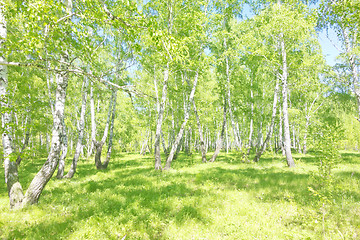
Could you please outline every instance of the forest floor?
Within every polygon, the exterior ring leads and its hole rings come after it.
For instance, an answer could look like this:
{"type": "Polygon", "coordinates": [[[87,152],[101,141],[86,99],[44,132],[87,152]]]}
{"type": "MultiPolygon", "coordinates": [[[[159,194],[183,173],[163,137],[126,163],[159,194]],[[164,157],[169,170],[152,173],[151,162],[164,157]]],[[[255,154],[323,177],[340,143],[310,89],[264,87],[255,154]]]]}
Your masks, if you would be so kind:
{"type": "MultiPolygon", "coordinates": [[[[284,158],[280,155],[267,155],[258,163],[243,163],[236,154],[221,153],[215,163],[202,164],[199,154],[189,156],[181,155],[173,163],[172,170],[165,172],[153,171],[153,155],[142,156],[135,154],[119,154],[113,157],[108,170],[97,171],[92,160],[80,160],[78,168],[78,172],[73,179],[59,180],[53,177],[43,192],[38,205],[10,212],[5,182],[0,184],[0,239],[232,239],[360,239],[360,153],[350,152],[342,152],[342,159],[333,172],[334,180],[328,187],[321,187],[316,179],[319,160],[313,155],[294,155],[298,167],[291,169],[287,168],[284,158]]],[[[21,182],[26,188],[44,161],[34,162],[23,160],[19,170],[21,182]]],[[[2,177],[5,171],[1,167],[0,173],[2,177]]]]}

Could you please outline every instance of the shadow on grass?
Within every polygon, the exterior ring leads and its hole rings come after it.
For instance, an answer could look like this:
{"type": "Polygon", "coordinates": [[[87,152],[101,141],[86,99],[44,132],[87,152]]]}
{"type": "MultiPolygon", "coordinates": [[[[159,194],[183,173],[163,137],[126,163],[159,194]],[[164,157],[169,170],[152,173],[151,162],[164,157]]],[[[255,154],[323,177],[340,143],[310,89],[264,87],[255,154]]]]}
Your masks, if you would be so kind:
{"type": "MultiPolygon", "coordinates": [[[[205,225],[213,222],[206,214],[206,210],[214,206],[221,209],[222,205],[221,200],[225,198],[227,190],[245,191],[254,196],[255,201],[273,202],[278,201],[290,201],[303,206],[311,204],[312,197],[307,188],[311,183],[311,173],[300,173],[288,169],[275,167],[259,168],[254,167],[278,162],[281,157],[264,157],[258,165],[244,164],[235,157],[238,155],[224,154],[218,157],[217,162],[222,162],[233,165],[239,165],[239,169],[230,169],[216,165],[211,166],[211,163],[197,173],[186,172],[182,173],[170,172],[163,173],[154,171],[152,167],[152,157],[140,158],[137,154],[131,159],[110,162],[109,169],[102,171],[98,171],[92,162],[80,162],[76,177],[71,180],[53,180],[45,190],[40,201],[41,208],[52,209],[58,213],[57,221],[44,221],[24,226],[16,226],[6,238],[12,239],[23,238],[35,239],[48,238],[67,238],[87,224],[104,226],[101,238],[116,239],[116,234],[107,228],[106,221],[110,221],[113,226],[127,226],[133,231],[144,231],[149,239],[161,239],[164,230],[169,222],[173,221],[179,226],[190,220],[205,225]],[[201,203],[206,195],[213,202],[201,203]],[[59,187],[51,186],[55,181],[59,187]],[[154,224],[157,220],[161,224],[154,224]]],[[[200,157],[193,154],[192,156],[180,155],[174,162],[173,167],[179,169],[190,164],[202,162],[200,157]]],[[[32,177],[42,164],[27,164],[23,176],[25,182],[31,181],[32,177]]],[[[338,174],[345,179],[350,178],[360,178],[359,173],[342,172],[338,174]]],[[[314,157],[301,157],[302,161],[311,164],[316,161],[314,157]]],[[[359,159],[360,154],[345,154],[344,158],[355,159],[359,159]]],[[[360,201],[360,195],[348,192],[356,199],[360,201]]],[[[31,212],[31,208],[22,210],[31,212]]]]}

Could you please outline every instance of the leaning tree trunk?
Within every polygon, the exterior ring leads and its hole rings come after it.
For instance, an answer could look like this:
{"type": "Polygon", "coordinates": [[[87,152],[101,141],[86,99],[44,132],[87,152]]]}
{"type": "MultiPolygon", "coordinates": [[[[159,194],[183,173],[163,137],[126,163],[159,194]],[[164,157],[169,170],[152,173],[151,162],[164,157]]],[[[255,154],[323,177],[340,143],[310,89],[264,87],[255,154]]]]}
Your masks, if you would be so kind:
{"type": "Polygon", "coordinates": [[[160,140],[162,128],[162,123],[164,115],[164,111],[166,102],[167,94],[167,87],[169,76],[169,64],[167,64],[167,66],[164,72],[164,80],[162,92],[161,101],[159,105],[158,112],[158,116],[156,128],[155,141],[154,147],[155,151],[154,150],[155,160],[155,170],[160,170],[162,169],[161,165],[160,146],[160,140]]]}
{"type": "Polygon", "coordinates": [[[226,114],[227,110],[226,105],[226,98],[224,99],[223,118],[223,122],[220,137],[219,137],[217,142],[215,151],[213,155],[209,161],[212,162],[213,162],[217,159],[216,158],[220,152],[221,149],[223,145],[224,135],[226,123],[226,114]]]}
{"type": "Polygon", "coordinates": [[[57,73],[56,78],[57,86],[56,91],[55,106],[53,118],[53,124],[51,145],[49,154],[47,160],[32,181],[25,195],[23,202],[23,206],[37,203],[41,193],[47,183],[50,179],[54,172],[58,164],[61,148],[61,136],[63,132],[63,125],[65,104],[67,85],[68,87],[68,75],[67,66],[63,64],[61,72],[57,73]]]}
{"type": "Polygon", "coordinates": [[[171,166],[171,163],[173,159],[175,153],[178,147],[180,141],[183,136],[184,131],[190,115],[189,114],[190,109],[189,108],[190,105],[193,101],[197,84],[198,78],[198,72],[196,72],[195,78],[193,84],[193,85],[189,98],[188,103],[184,102],[184,112],[185,114],[183,122],[181,126],[178,134],[173,145],[172,146],[171,150],[167,159],[166,165],[164,169],[165,170],[169,170],[171,166]]]}
{"type": "Polygon", "coordinates": [[[258,162],[261,156],[264,152],[266,148],[268,142],[269,142],[273,132],[274,125],[277,109],[278,96],[279,86],[279,80],[277,79],[274,93],[274,97],[273,104],[271,121],[268,133],[267,134],[266,138],[262,145],[260,149],[255,156],[254,160],[252,161],[257,162],[258,162]]]}
{"type": "Polygon", "coordinates": [[[292,157],[291,150],[290,128],[289,126],[288,107],[288,89],[287,80],[288,76],[287,61],[286,51],[285,47],[285,43],[283,38],[281,38],[280,43],[282,59],[282,89],[283,109],[284,139],[284,146],[287,163],[289,167],[295,167],[295,163],[292,157]]]}
{"type": "Polygon", "coordinates": [[[88,79],[88,77],[84,77],[84,79],[82,89],[83,89],[82,94],[82,102],[80,116],[78,134],[78,138],[76,147],[73,160],[69,171],[64,177],[65,178],[72,178],[74,175],[76,171],[78,160],[80,156],[83,145],[82,144],[83,139],[84,135],[85,121],[86,106],[87,98],[88,79]]]}

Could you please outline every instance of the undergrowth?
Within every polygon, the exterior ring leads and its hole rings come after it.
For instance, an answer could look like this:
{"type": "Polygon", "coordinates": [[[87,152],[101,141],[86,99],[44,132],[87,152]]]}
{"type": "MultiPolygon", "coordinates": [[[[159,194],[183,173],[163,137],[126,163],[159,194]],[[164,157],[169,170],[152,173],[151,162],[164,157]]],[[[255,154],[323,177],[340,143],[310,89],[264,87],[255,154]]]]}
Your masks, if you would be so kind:
{"type": "MultiPolygon", "coordinates": [[[[5,182],[0,185],[0,239],[229,239],[360,239],[360,154],[356,153],[343,152],[341,161],[332,173],[337,185],[336,191],[331,190],[331,203],[326,209],[326,221],[323,221],[317,198],[308,190],[310,185],[316,190],[316,182],[312,176],[317,169],[318,158],[314,155],[294,155],[297,167],[293,169],[287,168],[284,158],[280,155],[265,154],[259,163],[245,162],[235,154],[221,153],[215,163],[202,164],[199,154],[188,156],[180,154],[174,162],[170,171],[157,172],[153,170],[153,156],[142,156],[134,154],[123,154],[113,157],[108,170],[96,171],[92,160],[80,160],[78,168],[78,172],[73,179],[58,180],[54,178],[50,181],[43,192],[38,205],[15,211],[10,211],[5,182]]],[[[22,185],[26,188],[44,160],[36,162],[23,162],[19,169],[22,185]]],[[[4,175],[2,167],[0,174],[4,175]]]]}

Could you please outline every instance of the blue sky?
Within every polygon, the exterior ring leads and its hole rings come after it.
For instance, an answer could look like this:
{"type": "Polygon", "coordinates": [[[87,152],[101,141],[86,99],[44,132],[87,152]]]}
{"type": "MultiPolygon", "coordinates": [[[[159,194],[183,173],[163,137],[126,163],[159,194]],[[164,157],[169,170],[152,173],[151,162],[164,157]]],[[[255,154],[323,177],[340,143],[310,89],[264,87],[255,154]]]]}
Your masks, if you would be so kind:
{"type": "Polygon", "coordinates": [[[341,49],[341,45],[339,44],[338,39],[335,32],[334,31],[330,29],[328,32],[328,38],[326,35],[326,31],[324,30],[318,34],[320,45],[321,43],[322,50],[327,63],[328,64],[332,66],[336,64],[336,58],[339,54],[339,52],[333,44],[334,44],[339,48],[341,49]],[[328,39],[329,37],[330,39],[330,40],[328,39]]]}

